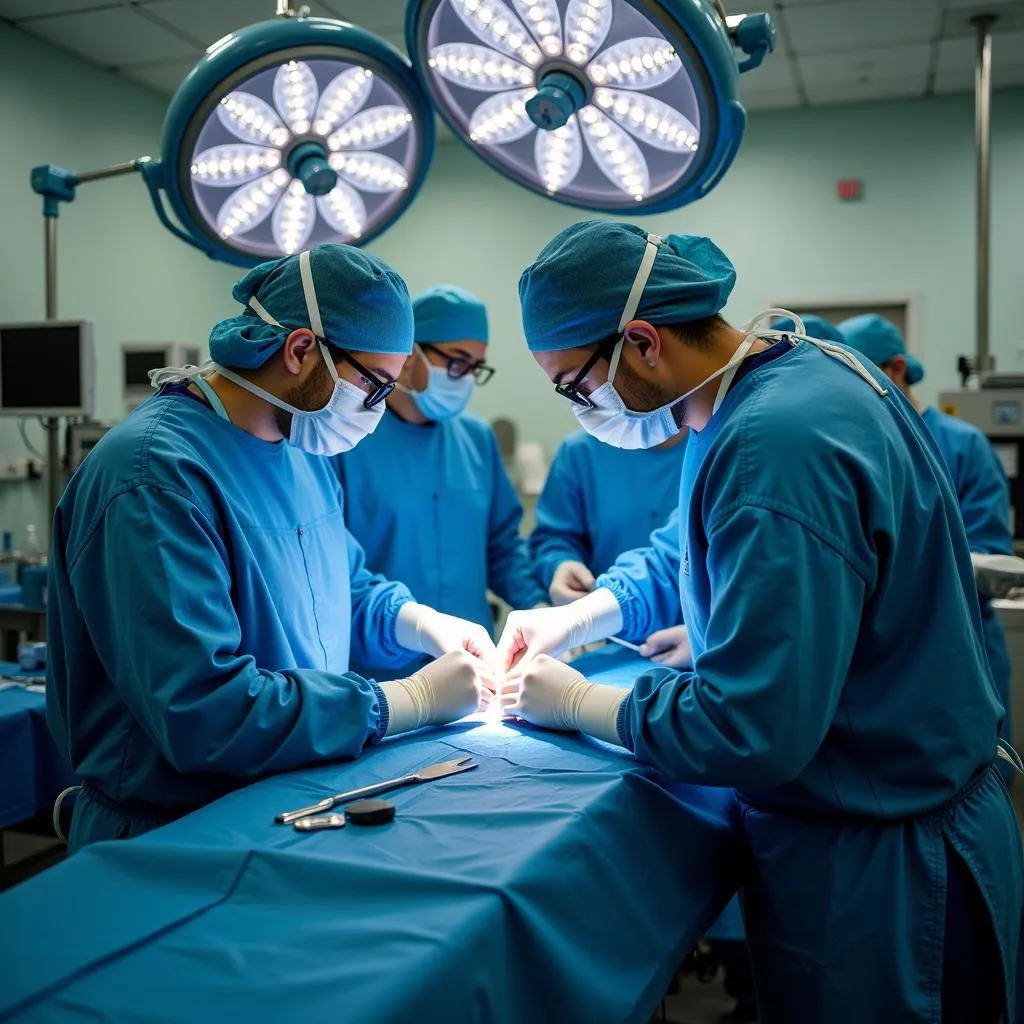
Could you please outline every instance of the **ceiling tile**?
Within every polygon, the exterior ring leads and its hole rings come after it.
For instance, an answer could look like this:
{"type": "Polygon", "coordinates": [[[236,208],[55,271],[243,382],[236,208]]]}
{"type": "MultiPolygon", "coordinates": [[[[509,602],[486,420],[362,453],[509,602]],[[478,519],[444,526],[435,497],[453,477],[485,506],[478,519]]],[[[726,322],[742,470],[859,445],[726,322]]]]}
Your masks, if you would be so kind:
{"type": "Polygon", "coordinates": [[[25,30],[58,46],[76,53],[88,60],[105,67],[115,66],[128,61],[140,62],[174,58],[197,57],[201,51],[129,8],[121,7],[88,13],[73,14],[58,18],[34,21],[24,24],[25,30]]]}
{"type": "Polygon", "coordinates": [[[1000,9],[1024,8],[1024,0],[948,0],[948,7],[952,10],[959,10],[964,9],[971,10],[976,13],[1001,13],[1000,9]]]}
{"type": "Polygon", "coordinates": [[[800,106],[800,98],[795,85],[788,88],[760,89],[749,89],[744,87],[741,93],[741,102],[748,111],[795,108],[800,106]]]}
{"type": "Polygon", "coordinates": [[[807,6],[824,6],[840,2],[844,2],[844,0],[776,0],[775,6],[785,9],[807,6]]]}
{"type": "Polygon", "coordinates": [[[810,93],[820,84],[845,84],[852,88],[878,81],[919,81],[921,90],[925,87],[931,49],[930,44],[913,44],[882,49],[865,49],[836,53],[798,57],[797,62],[802,80],[810,93]]]}
{"type": "Polygon", "coordinates": [[[740,76],[741,92],[746,95],[753,91],[784,89],[791,87],[796,83],[789,54],[790,48],[784,24],[777,24],[777,37],[774,51],[766,57],[761,66],[740,76]]]}
{"type": "MultiPolygon", "coordinates": [[[[935,91],[950,92],[973,90],[976,55],[976,41],[970,38],[943,39],[939,45],[939,56],[936,72],[935,91]]],[[[1016,72],[1024,63],[1024,31],[1013,33],[1004,33],[993,38],[993,84],[997,89],[1019,82],[1016,72]]]]}
{"type": "MultiPolygon", "coordinates": [[[[123,5],[121,0],[0,0],[0,17],[4,17],[17,21],[23,18],[40,19],[90,8],[115,8],[123,5]]],[[[144,4],[150,0],[139,0],[144,4]]]]}
{"type": "Polygon", "coordinates": [[[798,54],[814,54],[824,51],[839,51],[864,47],[928,41],[937,34],[940,26],[941,2],[937,0],[844,0],[836,3],[802,6],[786,10],[784,20],[790,34],[790,41],[798,54]]]}
{"type": "Polygon", "coordinates": [[[916,77],[908,79],[880,79],[859,83],[842,82],[826,83],[807,89],[811,105],[817,107],[844,104],[853,104],[891,98],[919,97],[924,95],[924,80],[916,77]]]}
{"type": "Polygon", "coordinates": [[[1014,2],[1001,4],[990,2],[973,7],[951,7],[947,9],[943,24],[942,33],[944,37],[965,37],[976,38],[977,28],[972,22],[980,13],[993,13],[997,19],[993,27],[993,33],[996,37],[1004,33],[1024,30],[1024,0],[1013,0],[1014,2]]]}
{"type": "Polygon", "coordinates": [[[169,97],[175,92],[193,66],[192,61],[184,63],[172,65],[146,68],[142,67],[122,69],[119,73],[128,79],[169,97]]]}
{"type": "Polygon", "coordinates": [[[406,6],[404,0],[318,0],[318,5],[326,10],[330,15],[353,23],[380,34],[399,33],[404,31],[405,10],[406,6]]]}

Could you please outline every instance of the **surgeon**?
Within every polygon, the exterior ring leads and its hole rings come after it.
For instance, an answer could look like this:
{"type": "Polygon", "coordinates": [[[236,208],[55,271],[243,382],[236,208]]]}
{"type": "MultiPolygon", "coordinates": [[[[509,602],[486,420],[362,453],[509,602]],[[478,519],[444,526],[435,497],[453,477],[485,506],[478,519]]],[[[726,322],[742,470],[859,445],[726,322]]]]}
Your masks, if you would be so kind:
{"type": "MultiPolygon", "coordinates": [[[[1005,473],[988,439],[972,425],[921,404],[910,389],[924,377],[924,368],[916,358],[906,352],[902,335],[892,323],[877,314],[865,314],[845,320],[839,328],[848,343],[878,366],[916,409],[935,442],[952,477],[974,564],[984,566],[986,555],[1013,555],[1013,541],[1010,529],[1009,489],[1005,473]]],[[[1003,628],[988,596],[979,589],[982,623],[988,660],[999,697],[1005,712],[1000,735],[1008,742],[1012,741],[1010,685],[1011,667],[1003,628]]],[[[1004,776],[1010,781],[1012,769],[1004,763],[1004,776]]]]}
{"type": "Polygon", "coordinates": [[[404,282],[383,262],[346,245],[327,245],[255,268],[233,288],[244,312],[214,325],[209,342],[212,363],[207,368],[156,371],[157,393],[106,435],[72,479],[55,513],[48,604],[47,715],[51,733],[83,782],[72,820],[71,851],[97,840],[136,837],[263,775],[353,756],[387,736],[458,719],[487,703],[493,645],[485,629],[415,603],[407,588],[366,570],[362,551],[345,528],[341,489],[326,457],[351,449],[373,431],[412,345],[412,312],[404,282]],[[401,666],[416,651],[439,659],[409,678],[376,683],[349,671],[350,651],[358,657],[401,666]]]}
{"type": "MultiPolygon", "coordinates": [[[[626,451],[603,444],[582,430],[563,440],[556,453],[536,507],[536,524],[529,538],[529,550],[539,578],[555,606],[568,603],[592,591],[597,575],[605,571],[620,553],[645,545],[651,532],[662,524],[675,509],[686,436],[685,430],[649,450],[626,451]],[[625,494],[634,498],[629,504],[622,501],[625,494]]],[[[677,648],[685,659],[690,651],[683,626],[675,626],[648,639],[643,652],[661,663],[670,663],[677,648]]]]}
{"type": "MultiPolygon", "coordinates": [[[[476,296],[454,285],[440,285],[413,300],[415,342],[412,355],[388,398],[378,431],[361,446],[332,460],[347,497],[347,527],[364,549],[369,569],[407,584],[417,598],[446,613],[471,621],[490,633],[494,624],[487,597],[488,587],[513,608],[531,608],[544,601],[519,531],[523,511],[501,459],[495,436],[487,423],[466,411],[476,387],[487,383],[495,372],[485,361],[490,331],[485,306],[476,296]]],[[[373,678],[383,669],[372,653],[354,666],[373,678]]],[[[422,657],[402,667],[408,672],[422,665],[422,657]]]]}
{"type": "Polygon", "coordinates": [[[637,759],[682,782],[734,788],[750,867],[743,884],[744,908],[762,1022],[992,1022],[1016,1019],[1016,979],[1024,890],[1020,836],[1008,794],[995,766],[1002,710],[989,671],[967,539],[950,479],[919,415],[887,378],[838,344],[772,333],[765,315],[738,331],[720,315],[736,279],[730,260],[706,237],[659,237],[633,225],[589,220],[558,234],[519,281],[525,334],[536,360],[589,433],[619,448],[651,447],[688,425],[677,536],[620,558],[589,595],[567,606],[512,614],[498,646],[507,713],[543,728],[584,732],[632,751],[637,759]],[[566,648],[615,634],[634,641],[645,638],[681,600],[694,655],[691,670],[649,669],[627,690],[592,683],[556,656],[566,648]]]}

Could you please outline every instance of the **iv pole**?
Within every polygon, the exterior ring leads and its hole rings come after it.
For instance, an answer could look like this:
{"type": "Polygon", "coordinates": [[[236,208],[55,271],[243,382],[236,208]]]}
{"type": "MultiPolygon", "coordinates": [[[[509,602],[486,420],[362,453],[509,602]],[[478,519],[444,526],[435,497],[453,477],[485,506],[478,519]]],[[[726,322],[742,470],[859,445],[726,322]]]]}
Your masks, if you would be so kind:
{"type": "MultiPolygon", "coordinates": [[[[58,320],[57,282],[58,278],[57,247],[57,221],[61,201],[70,203],[75,197],[76,187],[81,184],[136,172],[148,158],[142,158],[94,171],[77,174],[51,165],[33,168],[31,179],[33,190],[44,197],[45,307],[45,320],[58,320]]],[[[47,528],[49,532],[51,521],[62,491],[62,469],[60,459],[60,417],[47,417],[44,422],[46,437],[46,488],[47,528]]]]}
{"type": "Polygon", "coordinates": [[[992,27],[998,18],[986,13],[971,20],[977,31],[977,57],[975,77],[975,118],[977,158],[976,207],[976,347],[974,372],[981,376],[994,370],[994,361],[990,351],[990,280],[991,168],[990,164],[992,67],[992,27]]]}

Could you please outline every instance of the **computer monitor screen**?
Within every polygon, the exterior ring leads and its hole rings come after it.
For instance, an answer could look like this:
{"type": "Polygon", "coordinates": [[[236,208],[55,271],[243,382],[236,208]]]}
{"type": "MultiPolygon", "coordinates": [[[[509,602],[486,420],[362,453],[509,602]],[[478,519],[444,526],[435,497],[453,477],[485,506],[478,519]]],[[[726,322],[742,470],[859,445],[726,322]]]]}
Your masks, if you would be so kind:
{"type": "Polygon", "coordinates": [[[0,325],[0,413],[11,415],[92,415],[92,368],[91,331],[85,322],[52,322],[0,325]]]}
{"type": "Polygon", "coordinates": [[[149,371],[169,365],[168,353],[166,349],[155,348],[140,350],[124,350],[124,382],[126,387],[150,388],[149,371]]]}

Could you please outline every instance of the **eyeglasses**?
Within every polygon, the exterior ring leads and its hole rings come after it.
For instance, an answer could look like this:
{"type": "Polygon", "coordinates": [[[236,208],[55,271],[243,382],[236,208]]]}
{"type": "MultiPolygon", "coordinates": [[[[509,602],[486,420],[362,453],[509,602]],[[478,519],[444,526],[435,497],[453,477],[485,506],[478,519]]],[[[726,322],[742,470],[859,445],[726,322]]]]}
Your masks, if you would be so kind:
{"type": "Polygon", "coordinates": [[[363,405],[366,409],[371,409],[387,398],[394,390],[397,382],[383,380],[362,364],[346,351],[335,346],[331,351],[358,371],[373,388],[364,400],[363,405]]]}
{"type": "Polygon", "coordinates": [[[572,402],[585,408],[592,408],[594,404],[590,399],[579,390],[587,376],[600,359],[610,359],[611,354],[622,335],[617,334],[599,343],[597,348],[585,363],[572,381],[555,385],[556,393],[572,402]]]}
{"type": "Polygon", "coordinates": [[[453,379],[460,379],[470,374],[474,375],[476,386],[482,386],[489,382],[495,372],[494,368],[486,365],[483,361],[473,362],[464,358],[450,355],[446,352],[429,343],[419,342],[420,348],[432,352],[447,362],[447,375],[453,379]]]}

